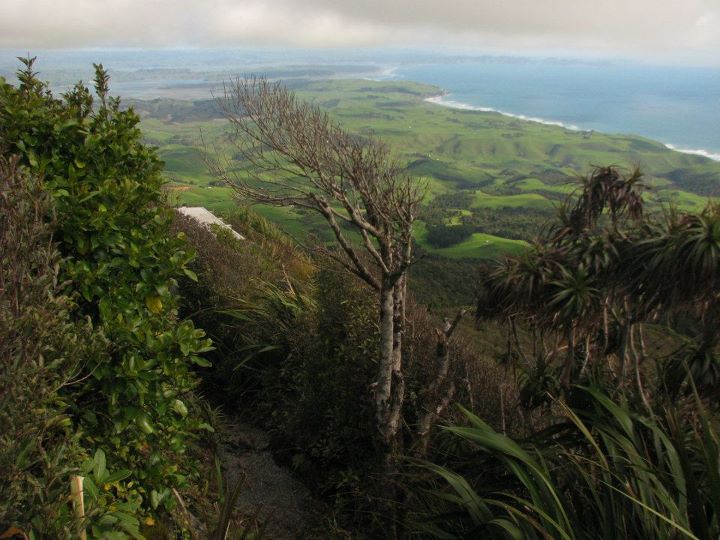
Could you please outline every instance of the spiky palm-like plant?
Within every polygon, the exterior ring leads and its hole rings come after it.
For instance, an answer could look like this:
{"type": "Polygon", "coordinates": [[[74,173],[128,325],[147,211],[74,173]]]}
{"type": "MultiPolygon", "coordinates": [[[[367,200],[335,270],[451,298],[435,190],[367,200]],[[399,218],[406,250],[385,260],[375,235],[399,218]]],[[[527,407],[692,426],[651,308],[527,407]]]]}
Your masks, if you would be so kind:
{"type": "Polygon", "coordinates": [[[613,352],[621,366],[620,371],[625,378],[627,369],[626,357],[633,326],[638,316],[618,269],[622,266],[627,247],[644,216],[642,201],[642,174],[637,170],[624,177],[616,168],[598,168],[582,180],[579,194],[568,198],[558,209],[558,216],[525,253],[506,259],[483,273],[481,290],[485,291],[478,303],[478,317],[498,317],[520,321],[560,336],[562,341],[556,340],[555,348],[541,356],[548,359],[561,358],[560,379],[565,387],[569,387],[574,375],[613,352]],[[566,352],[558,355],[560,347],[566,352]]]}

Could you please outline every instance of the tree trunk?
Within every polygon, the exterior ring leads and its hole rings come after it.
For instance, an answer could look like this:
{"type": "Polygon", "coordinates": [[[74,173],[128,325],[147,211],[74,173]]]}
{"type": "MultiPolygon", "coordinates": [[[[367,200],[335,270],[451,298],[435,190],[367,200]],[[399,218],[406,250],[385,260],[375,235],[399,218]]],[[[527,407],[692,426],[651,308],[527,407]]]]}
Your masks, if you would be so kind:
{"type": "Polygon", "coordinates": [[[610,329],[609,320],[609,307],[610,301],[608,297],[605,297],[603,301],[603,348],[602,355],[605,356],[608,354],[609,342],[609,327],[610,329]]]}
{"type": "Polygon", "coordinates": [[[384,283],[380,295],[380,363],[378,367],[378,378],[375,390],[375,399],[377,426],[383,443],[386,447],[390,445],[394,435],[390,423],[391,401],[393,390],[393,371],[395,358],[394,354],[395,332],[394,287],[384,283]]]}
{"type": "Polygon", "coordinates": [[[567,331],[567,352],[564,369],[561,378],[561,384],[568,389],[572,381],[575,365],[575,330],[574,323],[567,331]]]}
{"type": "MultiPolygon", "coordinates": [[[[396,438],[401,423],[405,392],[405,386],[402,351],[404,334],[405,310],[406,280],[404,276],[397,282],[393,290],[393,339],[392,362],[392,383],[389,406],[388,433],[390,437],[396,438]]],[[[400,448],[395,448],[400,451],[400,448]]]]}
{"type": "Polygon", "coordinates": [[[421,417],[417,429],[418,441],[415,451],[415,457],[424,457],[427,452],[430,436],[433,425],[450,404],[454,396],[456,388],[454,381],[450,381],[449,385],[445,384],[451,365],[451,358],[449,346],[450,339],[461,319],[465,315],[465,310],[460,310],[453,321],[446,320],[445,325],[441,330],[436,330],[438,340],[436,348],[436,363],[437,371],[433,380],[428,388],[423,393],[425,413],[421,417]]]}
{"type": "Polygon", "coordinates": [[[627,384],[628,380],[628,358],[627,351],[633,324],[629,308],[629,302],[627,296],[623,300],[624,314],[623,312],[624,318],[621,328],[621,332],[619,354],[621,379],[620,386],[624,388],[627,384]]]}
{"type": "Polygon", "coordinates": [[[645,392],[642,380],[641,365],[644,361],[645,357],[645,351],[644,346],[641,346],[641,352],[638,352],[636,345],[634,328],[636,328],[642,342],[642,328],[641,324],[638,324],[630,327],[630,346],[634,359],[635,374],[638,391],[643,403],[651,416],[654,414],[647,396],[645,392]]]}

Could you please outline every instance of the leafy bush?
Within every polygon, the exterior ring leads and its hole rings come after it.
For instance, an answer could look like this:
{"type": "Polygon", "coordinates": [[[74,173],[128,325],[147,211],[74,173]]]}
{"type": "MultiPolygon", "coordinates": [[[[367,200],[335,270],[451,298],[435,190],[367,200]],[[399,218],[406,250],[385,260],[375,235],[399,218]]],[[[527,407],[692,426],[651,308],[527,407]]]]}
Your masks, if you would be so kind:
{"type": "Polygon", "coordinates": [[[198,276],[198,284],[185,280],[182,284],[185,307],[198,326],[209,329],[216,344],[213,373],[207,373],[204,382],[207,393],[222,402],[227,412],[248,416],[270,428],[277,455],[322,491],[333,492],[343,480],[352,477],[352,468],[364,466],[373,455],[373,412],[368,390],[373,374],[372,354],[376,351],[376,301],[357,280],[331,265],[318,271],[306,255],[299,251],[288,238],[263,219],[246,209],[241,209],[227,218],[248,240],[238,241],[220,231],[211,232],[182,216],[177,216],[174,227],[183,232],[199,253],[192,265],[198,276]],[[324,474],[321,482],[316,475],[320,470],[324,474]]]}
{"type": "Polygon", "coordinates": [[[117,501],[113,492],[131,472],[122,470],[111,472],[107,470],[104,453],[99,448],[91,459],[71,419],[72,390],[79,386],[82,369],[88,358],[107,358],[109,343],[88,320],[73,320],[73,302],[62,293],[62,283],[58,282],[60,255],[51,240],[52,223],[44,221],[53,215],[51,202],[39,181],[17,168],[17,159],[0,156],[0,250],[3,254],[0,264],[0,428],[0,525],[0,531],[18,529],[29,534],[31,538],[44,537],[63,538],[77,535],[76,526],[88,527],[95,537],[120,536],[122,531],[138,537],[140,524],[134,515],[139,507],[139,500],[117,501]],[[82,523],[74,519],[68,501],[70,475],[85,475],[86,520],[82,523]],[[108,490],[98,490],[104,484],[108,490]]]}
{"type": "Polygon", "coordinates": [[[368,389],[373,381],[373,360],[377,347],[376,300],[359,280],[350,278],[344,271],[331,267],[321,269],[316,278],[315,310],[304,313],[290,330],[290,351],[278,370],[266,375],[267,396],[264,406],[271,426],[275,445],[300,474],[313,479],[312,483],[322,490],[332,494],[354,474],[368,467],[374,458],[374,412],[368,389]]]}
{"type": "Polygon", "coordinates": [[[17,169],[17,160],[0,157],[0,299],[0,468],[0,532],[12,526],[27,531],[33,529],[58,538],[69,535],[71,522],[66,501],[69,490],[69,473],[76,470],[82,458],[82,450],[67,412],[69,403],[58,392],[77,378],[85,358],[104,355],[105,341],[86,323],[73,321],[70,315],[72,304],[62,293],[58,277],[59,254],[50,239],[50,225],[44,221],[51,212],[51,203],[38,181],[17,169]]]}
{"type": "Polygon", "coordinates": [[[108,76],[101,66],[96,66],[95,88],[99,103],[95,103],[88,89],[79,83],[61,99],[55,98],[32,70],[33,60],[28,58],[19,74],[19,87],[0,83],[0,139],[33,174],[43,178],[57,215],[52,231],[62,257],[59,275],[64,284],[63,292],[74,301],[73,320],[89,319],[111,342],[110,355],[88,354],[77,377],[78,383],[62,390],[82,433],[82,445],[104,451],[109,471],[127,469],[132,476],[114,491],[118,497],[140,500],[146,509],[154,509],[171,501],[169,488],[183,483],[192,468],[183,457],[188,442],[203,425],[188,411],[196,381],[190,366],[209,364],[199,354],[209,349],[209,342],[191,322],[178,320],[177,279],[185,274],[190,256],[183,242],[169,235],[170,210],[163,206],[161,164],[154,150],[142,144],[136,113],[120,110],[119,100],[108,96],[108,76]]]}
{"type": "Polygon", "coordinates": [[[187,277],[180,282],[180,291],[183,297],[183,314],[209,333],[217,349],[206,355],[213,363],[213,369],[203,374],[203,392],[223,405],[228,413],[242,412],[248,414],[257,409],[255,402],[262,384],[259,378],[262,369],[283,359],[287,353],[288,325],[294,314],[286,312],[286,306],[293,306],[292,292],[297,292],[300,298],[307,298],[305,291],[315,267],[276,227],[248,209],[239,209],[227,216],[228,222],[247,239],[241,242],[221,229],[211,231],[197,224],[193,219],[177,214],[172,229],[184,236],[198,254],[189,267],[198,275],[197,282],[187,277]]]}
{"type": "Polygon", "coordinates": [[[472,225],[463,224],[453,225],[438,224],[429,226],[426,238],[427,242],[431,245],[438,248],[443,248],[458,244],[469,237],[475,232],[476,228],[472,225]]]}

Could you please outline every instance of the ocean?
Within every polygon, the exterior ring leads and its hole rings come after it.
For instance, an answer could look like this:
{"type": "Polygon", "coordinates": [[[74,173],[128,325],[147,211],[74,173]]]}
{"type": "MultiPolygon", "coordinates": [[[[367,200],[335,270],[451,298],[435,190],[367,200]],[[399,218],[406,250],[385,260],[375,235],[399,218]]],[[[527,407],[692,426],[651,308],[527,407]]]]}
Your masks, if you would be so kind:
{"type": "Polygon", "coordinates": [[[387,77],[430,83],[442,87],[448,93],[434,101],[450,106],[496,111],[526,119],[561,125],[574,129],[641,135],[662,142],[675,149],[697,153],[720,161],[720,69],[713,68],[652,66],[617,62],[597,62],[589,63],[548,60],[541,61],[510,59],[484,60],[486,61],[443,64],[437,63],[396,67],[387,77]]]}

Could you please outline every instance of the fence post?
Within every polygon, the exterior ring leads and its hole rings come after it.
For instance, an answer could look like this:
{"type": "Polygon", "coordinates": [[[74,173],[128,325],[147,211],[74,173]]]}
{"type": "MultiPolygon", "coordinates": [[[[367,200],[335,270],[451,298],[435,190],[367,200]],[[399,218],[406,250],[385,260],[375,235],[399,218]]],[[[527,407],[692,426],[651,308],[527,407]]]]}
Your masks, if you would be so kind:
{"type": "Polygon", "coordinates": [[[80,524],[79,535],[80,540],[87,540],[86,530],[82,524],[85,517],[84,498],[84,494],[83,485],[84,477],[80,476],[73,476],[71,479],[71,497],[75,515],[80,524]]]}

